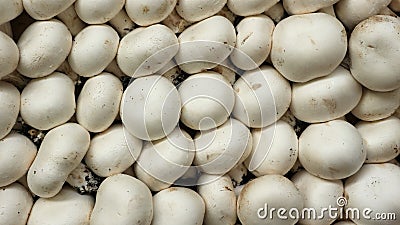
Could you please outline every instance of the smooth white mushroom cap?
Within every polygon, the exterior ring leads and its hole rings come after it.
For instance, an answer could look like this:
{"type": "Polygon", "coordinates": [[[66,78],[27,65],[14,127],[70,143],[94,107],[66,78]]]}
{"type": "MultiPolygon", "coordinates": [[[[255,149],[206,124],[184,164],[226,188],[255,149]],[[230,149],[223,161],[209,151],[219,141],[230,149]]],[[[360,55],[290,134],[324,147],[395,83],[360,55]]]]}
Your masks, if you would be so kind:
{"type": "Polygon", "coordinates": [[[203,72],[191,76],[185,80],[180,84],[178,89],[182,102],[182,107],[180,120],[187,126],[192,129],[199,130],[208,130],[222,125],[229,117],[233,109],[235,101],[235,97],[233,89],[231,85],[221,74],[213,72],[203,72]]]}
{"type": "Polygon", "coordinates": [[[400,57],[400,19],[391,16],[381,15],[377,15],[367,19],[358,24],[354,29],[349,40],[349,54],[351,62],[351,70],[352,74],[356,80],[369,89],[376,91],[391,91],[400,88],[400,65],[399,61],[400,57]]]}
{"type": "Polygon", "coordinates": [[[28,125],[40,130],[48,130],[52,128],[65,123],[74,115],[76,107],[74,89],[75,91],[75,86],[72,80],[67,75],[57,72],[55,72],[48,76],[31,80],[22,91],[21,96],[21,116],[28,125]]]}
{"type": "Polygon", "coordinates": [[[296,118],[303,121],[311,123],[324,122],[344,116],[356,107],[360,100],[362,95],[362,87],[353,77],[349,71],[340,66],[327,76],[319,78],[303,83],[294,83],[292,86],[292,99],[290,109],[296,118]]]}
{"type": "Polygon", "coordinates": [[[72,5],[75,1],[76,0],[50,0],[52,1],[44,0],[37,0],[33,1],[29,0],[22,0],[23,6],[26,12],[33,18],[37,20],[47,20],[57,15],[65,10],[72,5]]]}
{"type": "Polygon", "coordinates": [[[132,21],[141,26],[147,26],[158,23],[162,21],[169,16],[174,9],[177,2],[177,0],[126,0],[125,7],[126,11],[128,15],[132,20],[132,21]]]}
{"type": "Polygon", "coordinates": [[[227,3],[228,8],[235,14],[241,16],[248,16],[260,14],[267,10],[280,1],[278,0],[249,0],[245,1],[239,0],[228,0],[227,3]]]}
{"type": "Polygon", "coordinates": [[[299,220],[291,218],[286,213],[287,219],[279,219],[275,210],[275,214],[271,215],[269,213],[269,209],[274,208],[278,209],[283,208],[288,210],[293,209],[302,210],[303,206],[303,199],[299,191],[291,181],[285,177],[280,175],[266,175],[257,178],[247,183],[241,191],[238,198],[237,205],[237,211],[238,217],[242,224],[243,225],[293,225],[299,220]],[[258,218],[266,214],[268,214],[265,218],[258,218]],[[270,216],[274,216],[272,220],[270,216]]]}
{"type": "Polygon", "coordinates": [[[235,83],[233,87],[236,95],[236,100],[232,114],[234,118],[236,118],[249,127],[254,128],[261,128],[272,124],[281,118],[290,106],[291,98],[291,88],[289,82],[276,70],[270,66],[262,66],[261,68],[245,72],[235,83]]]}
{"type": "Polygon", "coordinates": [[[124,6],[126,0],[76,0],[75,4],[75,8],[76,12],[80,19],[86,23],[91,24],[102,24],[107,22],[117,15],[124,6]]]}
{"type": "MultiPolygon", "coordinates": [[[[396,200],[400,199],[400,192],[397,190],[400,185],[400,167],[390,163],[386,163],[382,164],[366,164],[354,175],[345,181],[345,195],[348,201],[347,208],[370,209],[370,213],[367,215],[375,219],[377,213],[395,213],[396,215],[400,215],[400,202],[396,200]]],[[[360,216],[360,219],[352,218],[353,221],[358,224],[369,225],[375,225],[377,221],[360,216]]],[[[381,224],[394,225],[398,224],[398,220],[386,220],[381,224]]]]}
{"type": "Polygon", "coordinates": [[[0,118],[0,139],[2,139],[8,134],[9,134],[17,120],[20,109],[20,103],[21,99],[20,97],[20,93],[17,88],[13,85],[4,81],[0,81],[0,113],[1,111],[0,118]]]}
{"type": "Polygon", "coordinates": [[[16,44],[13,39],[4,33],[0,31],[0,79],[7,75],[11,73],[17,68],[19,60],[19,50],[16,44]]]}
{"type": "Polygon", "coordinates": [[[341,120],[334,120],[325,123],[313,124],[307,127],[303,132],[299,138],[299,159],[304,168],[310,173],[321,178],[332,180],[345,178],[354,174],[360,169],[364,162],[366,157],[366,152],[363,148],[362,138],[356,128],[349,123],[341,120]]]}
{"type": "Polygon", "coordinates": [[[0,224],[25,225],[26,225],[33,203],[32,195],[24,186],[16,182],[8,186],[1,188],[0,195],[0,224]]]}
{"type": "Polygon", "coordinates": [[[120,108],[121,119],[128,132],[140,139],[145,140],[155,140],[163,138],[173,131],[177,125],[179,121],[181,106],[181,100],[178,92],[174,85],[166,78],[159,75],[153,75],[135,79],[124,92],[120,108]]]}
{"type": "Polygon", "coordinates": [[[360,119],[366,121],[374,121],[386,118],[393,114],[400,105],[400,88],[392,91],[386,92],[380,92],[372,91],[366,88],[363,88],[363,93],[361,98],[359,102],[355,108],[350,112],[355,116],[360,119]]]}
{"type": "Polygon", "coordinates": [[[356,124],[357,129],[363,138],[364,148],[367,153],[366,159],[366,163],[378,163],[387,162],[397,157],[400,153],[400,119],[393,116],[385,119],[372,122],[368,122],[362,121],[356,124]]]}
{"type": "Polygon", "coordinates": [[[203,1],[195,0],[178,0],[176,7],[176,11],[181,17],[187,21],[191,22],[195,22],[203,20],[220,12],[227,2],[227,0],[201,0],[203,1]]]}
{"type": "Polygon", "coordinates": [[[286,79],[296,82],[305,82],[315,78],[322,77],[327,75],[334,71],[344,58],[347,50],[347,38],[345,28],[336,18],[324,13],[313,13],[311,14],[295,15],[286,18],[277,24],[272,37],[271,61],[276,69],[281,72],[286,79]]]}
{"type": "Polygon", "coordinates": [[[0,25],[12,20],[22,13],[24,9],[23,6],[22,0],[1,0],[0,3],[1,7],[0,8],[0,25]]]}
{"type": "Polygon", "coordinates": [[[301,1],[291,0],[283,0],[283,5],[286,11],[290,14],[300,14],[311,13],[323,8],[331,6],[340,1],[338,0],[323,0],[325,1],[317,0],[305,0],[301,1]]]}

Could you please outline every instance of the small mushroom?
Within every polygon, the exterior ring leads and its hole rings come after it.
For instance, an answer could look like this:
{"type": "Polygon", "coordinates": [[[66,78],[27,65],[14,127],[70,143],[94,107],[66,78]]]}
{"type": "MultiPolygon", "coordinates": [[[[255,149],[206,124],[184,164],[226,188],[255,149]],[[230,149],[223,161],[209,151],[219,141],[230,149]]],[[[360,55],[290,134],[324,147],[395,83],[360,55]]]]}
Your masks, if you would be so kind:
{"type": "Polygon", "coordinates": [[[0,140],[4,138],[8,134],[9,134],[17,120],[20,109],[20,94],[17,88],[13,85],[4,81],[0,81],[0,113],[1,111],[0,118],[0,140]]]}
{"type": "Polygon", "coordinates": [[[124,6],[126,0],[76,0],[75,4],[75,8],[76,12],[80,19],[86,23],[91,24],[102,24],[107,22],[117,15],[124,6]]]}
{"type": "Polygon", "coordinates": [[[25,187],[18,183],[13,183],[8,186],[0,188],[0,224],[9,225],[26,225],[33,204],[33,200],[31,195],[28,190],[24,188],[25,187]]]}
{"type": "Polygon", "coordinates": [[[126,0],[125,7],[127,14],[131,18],[133,22],[141,26],[147,26],[158,23],[162,21],[167,18],[169,14],[173,11],[178,0],[126,0]]]}

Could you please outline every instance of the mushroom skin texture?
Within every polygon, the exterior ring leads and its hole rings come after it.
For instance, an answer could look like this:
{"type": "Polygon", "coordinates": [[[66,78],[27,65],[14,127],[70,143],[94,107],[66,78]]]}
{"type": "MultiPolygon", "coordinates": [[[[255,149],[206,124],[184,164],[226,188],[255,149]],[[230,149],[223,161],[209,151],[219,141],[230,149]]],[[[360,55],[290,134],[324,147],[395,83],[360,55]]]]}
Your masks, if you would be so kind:
{"type": "Polygon", "coordinates": [[[234,118],[239,120],[247,126],[253,128],[261,128],[272,124],[281,118],[290,106],[291,98],[291,88],[289,82],[275,69],[271,66],[262,66],[258,69],[247,71],[234,83],[233,87],[235,91],[236,98],[235,99],[235,103],[232,114],[234,118]]]}
{"type": "Polygon", "coordinates": [[[33,199],[31,193],[22,185],[16,182],[9,185],[1,188],[0,195],[0,224],[21,225],[26,225],[33,203],[33,199]]]}
{"type": "Polygon", "coordinates": [[[203,20],[220,12],[227,2],[227,0],[204,0],[200,1],[196,0],[178,0],[177,2],[176,9],[177,13],[184,19],[187,21],[191,22],[195,22],[203,20]]]}
{"type": "Polygon", "coordinates": [[[355,127],[349,123],[342,120],[333,120],[328,122],[309,125],[303,132],[299,138],[299,159],[304,168],[310,173],[321,178],[330,180],[343,179],[348,177],[356,173],[360,169],[364,162],[366,157],[366,152],[363,148],[363,142],[360,134],[355,127]]]}
{"type": "Polygon", "coordinates": [[[11,133],[0,140],[0,187],[8,185],[16,181],[25,175],[32,163],[37,153],[37,149],[31,140],[24,136],[18,133],[11,133]]]}
{"type": "Polygon", "coordinates": [[[283,208],[288,210],[294,208],[301,211],[304,205],[302,195],[293,183],[285,177],[281,175],[265,175],[252,180],[245,185],[238,196],[237,207],[237,213],[242,225],[294,225],[299,220],[291,218],[286,213],[287,219],[281,219],[277,217],[276,211],[271,216],[270,211],[271,207],[276,209],[283,208]]]}
{"type": "Polygon", "coordinates": [[[266,127],[259,129],[253,129],[251,133],[253,138],[253,147],[249,156],[246,160],[245,164],[249,171],[258,177],[263,175],[272,174],[276,174],[285,175],[294,165],[298,156],[298,141],[297,136],[292,126],[291,126],[286,122],[280,120],[275,123],[266,127]]]}
{"type": "Polygon", "coordinates": [[[184,30],[178,37],[180,46],[178,52],[175,57],[175,61],[184,72],[191,74],[202,72],[205,70],[214,68],[228,58],[233,50],[233,46],[235,46],[236,34],[233,24],[225,17],[217,15],[218,16],[212,16],[193,25],[184,30]]]}
{"type": "Polygon", "coordinates": [[[0,140],[4,138],[8,134],[10,133],[17,120],[20,109],[20,93],[17,88],[13,85],[4,81],[0,81],[0,113],[1,111],[0,118],[0,140]]]}
{"type": "Polygon", "coordinates": [[[136,177],[146,184],[152,191],[159,191],[168,188],[177,180],[184,175],[191,165],[194,158],[194,143],[191,137],[177,126],[169,135],[162,139],[154,142],[145,142],[141,153],[134,166],[134,170],[136,177]]]}
{"type": "Polygon", "coordinates": [[[261,14],[270,8],[278,2],[280,1],[278,0],[267,0],[269,1],[261,0],[249,0],[245,1],[239,0],[228,0],[227,3],[228,8],[235,14],[241,16],[248,16],[261,14]]]}
{"type": "Polygon", "coordinates": [[[375,15],[361,22],[356,26],[351,34],[349,41],[349,54],[351,62],[351,72],[355,79],[368,89],[375,91],[379,91],[383,92],[390,91],[400,88],[400,64],[397,62],[400,57],[400,29],[400,20],[394,17],[385,15],[375,15]]]}
{"type": "Polygon", "coordinates": [[[162,21],[168,17],[174,9],[177,2],[177,0],[126,0],[125,7],[126,12],[133,22],[141,26],[147,26],[158,23],[162,21]]]}
{"type": "MultiPolygon", "coordinates": [[[[315,209],[316,213],[316,217],[320,217],[323,208],[329,208],[329,206],[333,207],[337,206],[337,199],[341,197],[344,192],[344,188],[343,184],[341,180],[326,180],[312,175],[305,170],[301,170],[293,175],[294,176],[290,179],[299,190],[303,197],[304,204],[304,208],[309,208],[315,209]],[[321,196],[325,196],[322,199],[321,196]]],[[[329,216],[328,211],[323,212],[324,217],[321,219],[314,219],[311,214],[311,218],[300,218],[298,224],[301,225],[321,225],[330,224],[336,219],[329,216]]]]}
{"type": "Polygon", "coordinates": [[[68,61],[73,71],[79,75],[85,77],[92,77],[104,71],[104,70],[116,56],[119,44],[119,37],[117,32],[111,27],[107,25],[91,25],[86,27],[75,36],[71,51],[68,57],[68,61]]]}
{"type": "Polygon", "coordinates": [[[87,195],[82,195],[78,193],[70,187],[66,186],[55,196],[50,198],[39,198],[35,203],[32,208],[27,225],[52,225],[75,224],[89,224],[89,218],[93,208],[95,200],[93,196],[87,195]]]}
{"type": "Polygon", "coordinates": [[[22,0],[0,0],[0,6],[1,4],[0,11],[0,25],[5,23],[14,19],[22,13],[24,9],[22,0]]]}
{"type": "Polygon", "coordinates": [[[301,1],[291,0],[283,0],[283,5],[286,11],[290,14],[300,14],[311,13],[319,10],[323,8],[331,6],[340,1],[338,0],[323,0],[325,1],[317,0],[305,0],[301,1]]]}
{"type": "Polygon", "coordinates": [[[106,178],[101,184],[97,192],[95,205],[90,216],[90,225],[116,224],[123,225],[150,225],[153,215],[153,207],[152,194],[146,185],[139,180],[131,176],[124,174],[118,174],[106,178]]]}
{"type": "Polygon", "coordinates": [[[46,198],[52,197],[59,193],[68,176],[79,164],[88,150],[90,141],[90,133],[78,124],[74,123],[66,123],[51,130],[47,133],[40,147],[37,155],[27,173],[27,180],[29,188],[35,195],[46,198]]]}
{"type": "Polygon", "coordinates": [[[362,21],[370,17],[379,13],[383,9],[388,6],[391,0],[376,0],[372,1],[368,0],[340,0],[335,6],[335,12],[340,21],[349,29],[351,30],[358,24],[362,21]]]}
{"type": "Polygon", "coordinates": [[[388,117],[395,113],[396,109],[400,106],[400,88],[392,91],[386,92],[380,92],[372,91],[366,88],[363,88],[363,93],[361,98],[359,102],[355,108],[350,112],[355,116],[360,119],[364,121],[375,121],[387,118],[388,117]]]}
{"type": "Polygon", "coordinates": [[[97,175],[103,177],[108,177],[125,171],[134,163],[141,153],[143,141],[129,134],[121,124],[117,124],[112,126],[103,132],[98,134],[92,138],[88,151],[85,156],[84,160],[87,166],[97,175]]]}
{"type": "Polygon", "coordinates": [[[26,85],[21,94],[21,116],[28,125],[40,130],[48,130],[65,123],[74,115],[76,106],[74,93],[75,87],[73,82],[66,74],[55,72],[50,75],[45,77],[33,79],[26,85]]]}
{"type": "Polygon", "coordinates": [[[277,24],[273,33],[272,38],[271,60],[275,68],[287,79],[294,82],[305,82],[320,77],[326,76],[334,71],[344,58],[347,50],[347,40],[346,31],[343,25],[336,18],[324,13],[311,13],[313,14],[294,15],[286,18],[277,24]]]}
{"type": "Polygon", "coordinates": [[[78,97],[77,103],[76,116],[77,122],[89,131],[95,133],[104,131],[111,126],[115,119],[119,113],[120,105],[123,93],[123,86],[121,81],[115,76],[109,73],[102,73],[87,80],[84,85],[78,97]]]}
{"type": "Polygon", "coordinates": [[[205,204],[203,200],[199,194],[192,190],[187,188],[179,187],[173,187],[166,189],[159,192],[153,196],[154,211],[154,215],[151,225],[198,225],[203,224],[204,215],[205,211],[205,204]],[[172,205],[175,207],[170,207],[172,205]]]}
{"type": "Polygon", "coordinates": [[[399,156],[400,152],[400,119],[393,116],[382,120],[370,122],[362,121],[356,124],[355,126],[361,135],[363,139],[364,144],[364,148],[367,153],[366,159],[365,163],[380,163],[387,162],[399,156]]]}
{"type": "Polygon", "coordinates": [[[11,37],[10,37],[6,34],[0,31],[0,79],[11,73],[17,68],[19,60],[19,50],[16,44],[11,37]]]}
{"type": "Polygon", "coordinates": [[[75,5],[75,9],[77,14],[81,20],[88,24],[102,24],[107,22],[117,15],[124,6],[126,0],[76,0],[75,5]]]}
{"type": "Polygon", "coordinates": [[[70,52],[72,45],[72,35],[66,26],[61,22],[57,20],[49,20],[47,21],[38,21],[33,23],[26,28],[21,35],[17,43],[20,53],[20,60],[17,69],[19,73],[30,78],[37,78],[46,76],[54,72],[65,60],[70,52]]]}
{"type": "Polygon", "coordinates": [[[362,87],[353,77],[349,71],[340,66],[329,75],[303,83],[294,83],[292,86],[292,98],[290,110],[296,118],[309,123],[313,123],[324,122],[342,117],[348,113],[356,107],[362,97],[362,87]]]}
{"type": "Polygon", "coordinates": [[[235,66],[241,69],[246,70],[250,70],[258,68],[267,58],[270,52],[271,48],[272,33],[275,27],[274,22],[268,17],[264,15],[254,16],[246,17],[240,21],[236,28],[238,33],[236,39],[236,47],[230,56],[230,59],[235,66]]]}
{"type": "MultiPolygon", "coordinates": [[[[347,208],[370,209],[369,217],[376,218],[376,213],[380,212],[400,214],[400,203],[394,199],[400,199],[400,194],[397,187],[400,185],[400,167],[390,163],[384,163],[382,164],[364,164],[362,168],[354,175],[345,181],[345,195],[348,201],[346,206],[347,208]]],[[[370,219],[360,216],[360,219],[352,218],[353,222],[357,224],[370,225],[375,225],[377,220],[370,219]]],[[[390,225],[394,225],[398,224],[398,220],[385,220],[383,224],[390,225]]]]}
{"type": "Polygon", "coordinates": [[[252,148],[252,137],[249,129],[244,124],[237,120],[233,119],[230,119],[222,125],[214,129],[197,133],[194,139],[195,147],[195,157],[193,163],[195,165],[202,171],[209,174],[218,174],[222,175],[225,174],[244,161],[249,155],[252,148]]]}
{"type": "Polygon", "coordinates": [[[180,95],[182,103],[182,107],[180,119],[185,125],[194,130],[207,130],[218,127],[227,121],[233,109],[235,101],[235,97],[233,89],[231,85],[221,74],[214,72],[202,72],[191,76],[182,82],[179,86],[178,91],[180,95]]]}
{"type": "Polygon", "coordinates": [[[198,181],[198,191],[199,195],[203,198],[205,205],[205,212],[203,224],[206,225],[235,225],[237,219],[236,210],[236,196],[234,192],[234,188],[232,184],[231,178],[227,175],[221,176],[217,175],[213,175],[203,174],[198,181]]]}
{"type": "Polygon", "coordinates": [[[159,75],[153,75],[135,79],[124,92],[120,108],[120,113],[122,121],[128,132],[140,139],[149,141],[163,138],[172,132],[179,122],[181,107],[181,101],[180,96],[175,86],[166,78],[159,75]]]}
{"type": "Polygon", "coordinates": [[[118,65],[122,71],[127,75],[135,78],[154,74],[166,65],[176,54],[179,48],[178,40],[173,31],[166,26],[160,24],[156,24],[151,26],[143,28],[137,28],[126,35],[121,39],[116,58],[118,65]]]}
{"type": "Polygon", "coordinates": [[[23,6],[25,10],[30,16],[36,20],[48,20],[62,12],[72,5],[75,1],[76,0],[54,0],[50,1],[44,0],[37,0],[33,1],[27,0],[22,0],[23,6]]]}

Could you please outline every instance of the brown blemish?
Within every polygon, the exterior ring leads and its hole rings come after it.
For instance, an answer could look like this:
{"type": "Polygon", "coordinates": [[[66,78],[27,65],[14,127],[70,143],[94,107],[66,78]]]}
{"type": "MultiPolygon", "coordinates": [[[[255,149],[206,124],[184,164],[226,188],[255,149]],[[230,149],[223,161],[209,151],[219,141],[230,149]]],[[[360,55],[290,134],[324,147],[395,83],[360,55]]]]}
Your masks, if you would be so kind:
{"type": "Polygon", "coordinates": [[[252,34],[253,36],[253,32],[250,33],[242,40],[241,45],[243,45],[251,36],[252,34]]]}
{"type": "Polygon", "coordinates": [[[260,83],[256,83],[252,85],[252,89],[255,90],[256,90],[262,86],[260,83]]]}
{"type": "Polygon", "coordinates": [[[144,6],[142,12],[144,14],[148,13],[150,11],[148,7],[146,6],[144,6]]]}
{"type": "Polygon", "coordinates": [[[335,112],[337,105],[336,106],[336,101],[332,99],[321,99],[323,100],[323,104],[327,107],[328,111],[332,114],[335,112]]]}

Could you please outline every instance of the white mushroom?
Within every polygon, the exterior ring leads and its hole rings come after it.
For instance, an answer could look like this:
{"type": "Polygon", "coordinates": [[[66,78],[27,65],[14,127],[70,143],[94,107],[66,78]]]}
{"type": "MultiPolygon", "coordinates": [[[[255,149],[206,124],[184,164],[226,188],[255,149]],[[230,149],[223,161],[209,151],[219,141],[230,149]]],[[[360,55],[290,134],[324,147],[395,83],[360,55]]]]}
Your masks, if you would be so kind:
{"type": "Polygon", "coordinates": [[[204,71],[204,70],[213,68],[224,61],[231,53],[235,45],[236,35],[233,24],[227,19],[221,16],[212,16],[193,25],[184,30],[178,37],[180,45],[179,50],[175,57],[175,59],[180,68],[187,73],[192,74],[204,71]]]}
{"type": "Polygon", "coordinates": [[[119,43],[119,38],[118,34],[114,29],[107,25],[92,25],[85,28],[80,32],[76,36],[72,46],[71,53],[69,54],[68,61],[74,71],[81,76],[87,77],[91,77],[100,73],[107,67],[116,56],[119,43]]]}
{"type": "Polygon", "coordinates": [[[0,0],[0,25],[7,22],[12,20],[22,13],[24,8],[23,7],[22,0],[0,0]]]}
{"type": "Polygon", "coordinates": [[[286,11],[290,14],[302,14],[314,12],[318,10],[326,7],[331,6],[340,1],[338,0],[323,0],[325,1],[317,0],[305,0],[301,1],[291,0],[283,0],[283,5],[286,11]]]}
{"type": "Polygon", "coordinates": [[[75,5],[75,9],[77,14],[81,20],[89,24],[102,24],[107,22],[117,15],[124,6],[126,0],[76,0],[75,5]]]}
{"type": "Polygon", "coordinates": [[[150,225],[153,217],[153,205],[151,192],[145,184],[136,178],[123,174],[119,174],[117,175],[111,176],[105,179],[100,186],[96,196],[96,202],[90,217],[90,225],[116,224],[121,225],[150,225]]]}
{"type": "Polygon", "coordinates": [[[295,132],[292,126],[283,121],[280,120],[275,123],[261,129],[256,129],[252,130],[253,143],[253,147],[250,155],[245,162],[246,167],[256,176],[260,176],[270,174],[277,174],[284,175],[292,168],[296,161],[298,156],[298,140],[295,132]]]}
{"type": "Polygon", "coordinates": [[[33,204],[33,200],[31,195],[20,183],[14,183],[8,186],[0,188],[0,224],[9,225],[26,225],[28,218],[30,212],[33,204]]]}
{"type": "MultiPolygon", "coordinates": [[[[374,225],[378,222],[372,218],[377,218],[377,213],[391,213],[395,215],[400,215],[400,202],[396,200],[400,198],[400,193],[397,187],[400,187],[400,167],[390,163],[386,163],[382,164],[366,164],[361,168],[359,172],[345,181],[345,195],[348,200],[347,209],[357,209],[362,210],[360,218],[350,218],[357,224],[370,225],[374,225]]],[[[387,225],[398,225],[398,220],[389,219],[382,222],[387,225]]]]}
{"type": "Polygon", "coordinates": [[[367,19],[358,24],[354,29],[349,40],[349,52],[351,63],[351,71],[356,80],[369,89],[376,91],[391,91],[400,87],[400,64],[397,62],[400,57],[400,31],[400,19],[391,16],[381,15],[377,15],[367,19]]]}
{"type": "Polygon", "coordinates": [[[309,123],[324,122],[344,116],[357,106],[362,96],[362,87],[353,77],[349,71],[340,66],[327,76],[319,78],[303,83],[296,83],[292,85],[292,99],[290,109],[296,118],[309,123]]]}
{"type": "Polygon", "coordinates": [[[0,142],[0,187],[8,185],[16,181],[22,177],[27,172],[33,161],[36,155],[37,151],[36,147],[32,141],[23,135],[16,133],[12,133],[3,138],[0,142]]]}
{"type": "Polygon", "coordinates": [[[11,84],[0,80],[0,113],[1,111],[0,118],[0,140],[4,138],[8,134],[9,134],[17,120],[20,109],[20,94],[17,88],[11,84]]]}
{"type": "Polygon", "coordinates": [[[17,45],[20,51],[20,60],[17,68],[18,72],[28,77],[33,78],[43,77],[48,75],[55,71],[64,61],[67,57],[72,47],[72,36],[67,27],[62,22],[55,20],[48,21],[39,21],[35,22],[25,29],[18,41],[17,45]]]}
{"type": "Polygon", "coordinates": [[[237,67],[244,70],[250,70],[258,68],[267,58],[270,52],[271,48],[272,33],[275,27],[274,22],[268,17],[264,15],[260,15],[256,16],[246,17],[242,19],[236,27],[237,32],[238,32],[236,40],[236,47],[230,56],[232,63],[237,67]]]}
{"type": "Polygon", "coordinates": [[[236,210],[236,196],[233,190],[234,190],[231,180],[229,176],[210,175],[204,174],[199,178],[198,183],[199,183],[198,190],[199,195],[203,198],[205,205],[205,212],[203,225],[234,225],[237,219],[236,210]]]}
{"type": "Polygon", "coordinates": [[[28,171],[27,178],[29,189],[36,195],[46,198],[53,197],[60,191],[68,176],[79,164],[89,148],[90,138],[89,132],[79,125],[75,123],[67,123],[50,130],[46,135],[40,147],[36,157],[28,171]]]}
{"type": "Polygon", "coordinates": [[[0,31],[0,79],[11,73],[17,68],[19,60],[19,50],[13,39],[6,34],[0,31]]]}
{"type": "Polygon", "coordinates": [[[62,124],[68,121],[72,117],[75,112],[75,107],[76,107],[73,81],[67,75],[57,72],[55,72],[48,76],[31,80],[21,93],[21,115],[24,121],[29,125],[40,130],[47,130],[62,124]]]}
{"type": "Polygon", "coordinates": [[[166,137],[160,140],[153,142],[145,142],[141,153],[134,167],[134,171],[137,177],[142,181],[153,191],[158,191],[170,187],[178,178],[182,177],[189,168],[193,161],[194,155],[194,143],[190,136],[178,127],[166,137]]]}
{"type": "Polygon", "coordinates": [[[237,15],[242,16],[248,16],[260,14],[267,10],[280,1],[278,0],[249,0],[245,1],[239,0],[227,0],[227,5],[231,11],[237,15]]]}
{"type": "Polygon", "coordinates": [[[143,28],[138,28],[132,31],[122,38],[118,49],[117,58],[117,62],[120,68],[125,74],[134,78],[153,74],[159,70],[173,58],[177,52],[179,47],[178,40],[173,31],[164,25],[158,24],[143,28]]]}
{"type": "Polygon", "coordinates": [[[287,79],[296,82],[305,82],[315,78],[322,77],[327,75],[334,71],[344,58],[347,48],[347,38],[345,28],[336,18],[324,13],[313,13],[311,14],[295,15],[286,18],[278,23],[274,31],[272,39],[271,60],[275,68],[287,79]]]}
{"type": "Polygon", "coordinates": [[[124,92],[120,108],[120,112],[122,121],[128,132],[137,137],[143,140],[155,140],[160,139],[166,136],[174,130],[178,123],[180,115],[181,104],[181,100],[178,92],[174,85],[166,78],[158,75],[152,75],[135,79],[124,92]]]}
{"type": "Polygon", "coordinates": [[[353,115],[362,120],[367,121],[374,121],[386,118],[393,114],[400,105],[400,88],[392,91],[386,92],[377,92],[364,88],[363,93],[361,99],[356,107],[351,111],[353,115]]]}
{"type": "Polygon", "coordinates": [[[101,132],[109,128],[119,113],[120,106],[120,102],[122,98],[123,88],[121,81],[115,76],[109,73],[102,73],[94,77],[93,77],[86,81],[80,93],[77,101],[76,118],[78,122],[90,132],[101,132]]]}
{"type": "Polygon", "coordinates": [[[253,128],[261,128],[270,125],[278,120],[286,112],[290,105],[291,99],[291,88],[289,82],[276,70],[270,66],[262,66],[261,68],[245,72],[234,84],[234,88],[236,96],[236,100],[232,115],[246,125],[253,128]]]}
{"type": "Polygon", "coordinates": [[[376,0],[372,1],[368,0],[340,0],[335,6],[335,10],[336,14],[341,21],[345,26],[351,30],[359,23],[363,20],[367,19],[367,18],[377,14],[391,2],[391,0],[376,0]]]}
{"type": "Polygon", "coordinates": [[[259,177],[246,184],[239,194],[237,205],[237,211],[238,217],[242,224],[243,225],[294,225],[299,219],[291,216],[293,212],[288,212],[294,210],[301,211],[304,203],[300,192],[290,180],[280,175],[264,175],[266,176],[259,177]],[[281,209],[286,210],[284,213],[281,209]],[[273,207],[275,209],[271,211],[273,207]],[[279,215],[283,217],[278,217],[279,215]]]}
{"type": "Polygon", "coordinates": [[[118,124],[111,127],[105,131],[93,137],[91,140],[90,146],[84,158],[86,164],[97,176],[106,177],[116,174],[121,173],[131,167],[138,157],[142,149],[142,141],[131,135],[125,131],[122,125],[118,124]]]}
{"type": "Polygon", "coordinates": [[[147,26],[158,23],[167,18],[168,15],[172,12],[175,7],[177,0],[126,0],[125,8],[128,15],[132,20],[132,21],[141,26],[147,26]]]}
{"type": "MultiPolygon", "coordinates": [[[[326,180],[312,175],[303,170],[296,173],[291,179],[292,181],[299,190],[303,197],[304,203],[304,208],[310,209],[309,213],[304,215],[306,216],[300,219],[298,223],[300,225],[322,225],[331,224],[335,219],[335,215],[330,215],[328,211],[329,210],[323,211],[323,209],[327,209],[330,207],[342,207],[337,205],[338,199],[343,198],[344,189],[343,184],[341,180],[326,180]]],[[[339,217],[338,213],[336,217],[339,217]]]]}
{"type": "Polygon", "coordinates": [[[49,198],[39,198],[35,203],[32,208],[27,225],[47,225],[82,224],[89,225],[89,218],[93,208],[95,200],[93,196],[87,195],[81,195],[73,190],[71,187],[65,186],[56,196],[49,198]]]}
{"type": "Polygon", "coordinates": [[[180,120],[187,126],[192,129],[199,130],[206,130],[218,127],[219,126],[226,122],[233,109],[235,101],[235,96],[231,85],[222,75],[214,72],[203,72],[191,76],[180,84],[178,89],[182,102],[182,107],[180,120]]]}
{"type": "Polygon", "coordinates": [[[249,156],[252,146],[252,137],[249,129],[244,124],[237,120],[233,119],[230,119],[222,125],[215,129],[200,132],[196,135],[194,140],[196,149],[195,156],[193,164],[199,167],[199,169],[208,174],[224,174],[228,172],[233,168],[244,161],[249,156]]]}
{"type": "Polygon", "coordinates": [[[173,188],[166,189],[155,194],[153,198],[154,206],[154,215],[151,225],[198,225],[203,224],[203,220],[205,211],[205,205],[203,200],[200,195],[193,191],[189,189],[180,187],[171,187],[173,188]]]}
{"type": "Polygon", "coordinates": [[[44,0],[37,0],[33,1],[29,0],[22,0],[23,6],[26,12],[33,18],[37,20],[47,20],[57,15],[68,8],[69,7],[76,1],[74,0],[54,0],[50,1],[44,0]]]}
{"type": "Polygon", "coordinates": [[[332,180],[345,178],[354,174],[360,169],[364,162],[366,157],[366,152],[363,148],[362,139],[356,128],[349,123],[341,120],[334,120],[325,123],[313,124],[309,126],[304,130],[299,139],[299,159],[304,168],[310,173],[321,178],[332,180]]]}
{"type": "Polygon", "coordinates": [[[356,124],[356,127],[361,135],[363,139],[364,144],[364,148],[367,153],[366,159],[366,163],[378,163],[387,162],[397,157],[400,153],[400,119],[394,117],[390,117],[385,119],[377,121],[371,122],[365,122],[363,121],[356,124]]]}
{"type": "Polygon", "coordinates": [[[227,0],[200,0],[202,1],[196,0],[178,0],[176,7],[176,10],[179,15],[186,20],[190,22],[195,22],[203,20],[218,13],[225,5],[227,2],[227,0]]]}

